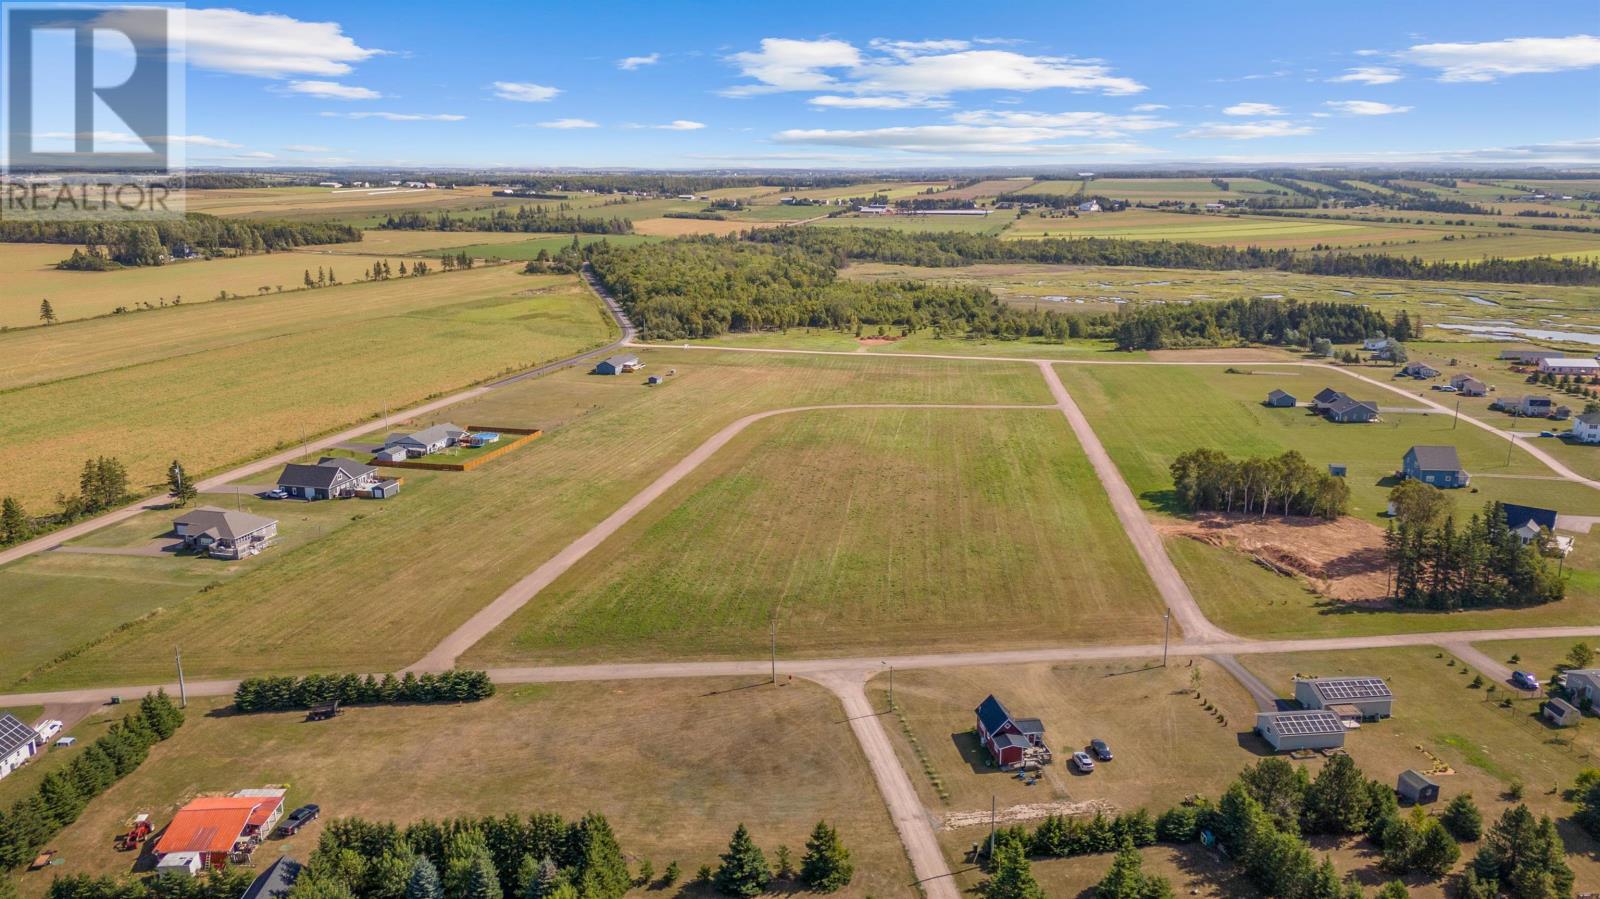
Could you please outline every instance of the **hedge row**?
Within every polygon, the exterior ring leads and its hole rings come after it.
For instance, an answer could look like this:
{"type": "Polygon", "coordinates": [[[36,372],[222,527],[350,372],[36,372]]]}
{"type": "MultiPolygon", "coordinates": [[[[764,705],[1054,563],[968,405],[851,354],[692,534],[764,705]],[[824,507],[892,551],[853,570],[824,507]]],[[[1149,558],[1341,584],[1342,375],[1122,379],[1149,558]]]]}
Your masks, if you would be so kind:
{"type": "Polygon", "coordinates": [[[254,712],[305,709],[317,704],[335,700],[346,705],[364,705],[394,703],[477,702],[493,695],[496,689],[485,671],[452,670],[436,674],[428,673],[417,675],[409,672],[400,677],[390,673],[379,678],[373,675],[310,675],[300,678],[290,676],[249,678],[242,681],[234,692],[234,707],[240,712],[254,712]]]}

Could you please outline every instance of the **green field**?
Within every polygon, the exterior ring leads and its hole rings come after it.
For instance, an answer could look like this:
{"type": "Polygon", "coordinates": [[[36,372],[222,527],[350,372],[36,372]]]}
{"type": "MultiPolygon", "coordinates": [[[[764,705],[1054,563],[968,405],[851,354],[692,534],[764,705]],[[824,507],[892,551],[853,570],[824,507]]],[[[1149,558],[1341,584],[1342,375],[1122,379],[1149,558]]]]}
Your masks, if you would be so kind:
{"type": "MultiPolygon", "coordinates": [[[[464,252],[476,258],[497,259],[515,261],[527,261],[535,259],[541,251],[554,255],[572,244],[573,235],[559,235],[515,242],[467,245],[450,249],[456,253],[464,252]]],[[[579,235],[579,244],[585,246],[606,243],[618,246],[628,246],[651,241],[655,239],[644,235],[579,235]]],[[[433,255],[436,251],[419,251],[419,255],[433,255]]]]}
{"type": "Polygon", "coordinates": [[[939,232],[958,232],[997,235],[1011,225],[1016,214],[1014,210],[997,210],[986,216],[873,215],[851,214],[822,220],[807,227],[846,227],[883,228],[906,231],[939,232]]]}
{"type": "MultiPolygon", "coordinates": [[[[73,594],[58,593],[32,623],[44,641],[34,650],[45,660],[79,647],[73,659],[40,672],[30,683],[40,688],[166,677],[169,646],[182,644],[191,676],[326,669],[391,670],[412,663],[478,609],[613,511],[728,422],[752,412],[807,403],[904,402],[1048,403],[1048,393],[1035,367],[1022,364],[971,363],[876,357],[796,357],[650,350],[642,354],[653,370],[678,369],[663,388],[646,389],[637,378],[604,378],[573,370],[500,388],[448,411],[455,421],[524,422],[545,429],[547,437],[476,470],[411,481],[383,515],[371,515],[290,552],[262,554],[257,565],[209,591],[164,602],[170,613],[112,634],[130,618],[106,603],[101,618],[82,615],[73,594]]],[[[377,504],[353,503],[352,515],[377,504]]],[[[0,597],[18,592],[0,587],[0,597]]]]}
{"type": "Polygon", "coordinates": [[[1284,190],[1269,183],[1251,178],[1225,178],[1230,190],[1224,192],[1207,178],[1095,178],[1086,183],[1078,179],[1041,181],[1015,192],[1072,195],[1081,193],[1137,202],[1151,203],[1163,201],[1212,202],[1238,195],[1258,195],[1284,190]]]}
{"type": "Polygon", "coordinates": [[[759,422],[558,580],[471,654],[475,665],[586,657],[600,647],[609,659],[749,654],[762,644],[774,615],[781,643],[791,653],[814,655],[912,647],[926,649],[1159,637],[1160,602],[1059,411],[1046,410],[849,410],[809,412],[759,422]]]}
{"type": "Polygon", "coordinates": [[[266,841],[255,861],[258,868],[282,854],[304,861],[315,848],[325,821],[348,816],[405,823],[424,818],[554,812],[572,820],[592,810],[607,815],[632,869],[649,858],[658,874],[676,859],[689,879],[701,864],[715,865],[734,828],[742,821],[771,858],[779,845],[788,845],[798,862],[810,827],[823,818],[838,828],[856,863],[856,877],[841,897],[903,895],[911,874],[863,757],[835,700],[821,688],[805,683],[753,689],[747,680],[711,679],[501,687],[499,695],[476,704],[351,708],[335,721],[308,727],[301,712],[232,715],[221,700],[191,702],[185,724],[133,773],[99,797],[50,846],[60,849],[65,864],[18,877],[24,896],[41,897],[54,876],[125,873],[135,859],[112,848],[112,839],[136,813],[150,813],[159,831],[179,806],[196,795],[276,784],[289,787],[288,804],[318,803],[323,817],[293,838],[266,841]],[[575,764],[570,741],[551,738],[552,723],[582,721],[587,735],[582,764],[575,764]],[[374,789],[373,771],[386,771],[403,789],[374,789]],[[707,739],[736,732],[740,739],[707,739]]]}
{"type": "Polygon", "coordinates": [[[167,465],[176,457],[197,475],[315,435],[494,375],[562,357],[602,342],[612,327],[591,294],[573,276],[526,276],[509,266],[317,290],[287,298],[264,297],[64,325],[0,336],[0,354],[24,364],[5,373],[7,415],[0,419],[0,495],[12,495],[41,512],[58,491],[74,489],[84,459],[104,454],[124,461],[136,490],[163,480],[167,465]]]}

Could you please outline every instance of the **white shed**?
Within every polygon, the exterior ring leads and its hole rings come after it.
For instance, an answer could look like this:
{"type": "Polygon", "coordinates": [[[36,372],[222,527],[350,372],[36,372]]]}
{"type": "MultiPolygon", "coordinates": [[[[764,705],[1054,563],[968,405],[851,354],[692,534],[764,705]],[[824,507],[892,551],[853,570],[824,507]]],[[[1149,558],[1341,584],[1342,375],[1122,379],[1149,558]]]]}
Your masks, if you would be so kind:
{"type": "Polygon", "coordinates": [[[1346,727],[1338,716],[1331,712],[1321,710],[1259,712],[1255,730],[1276,750],[1285,751],[1326,749],[1342,747],[1345,741],[1346,727]]]}

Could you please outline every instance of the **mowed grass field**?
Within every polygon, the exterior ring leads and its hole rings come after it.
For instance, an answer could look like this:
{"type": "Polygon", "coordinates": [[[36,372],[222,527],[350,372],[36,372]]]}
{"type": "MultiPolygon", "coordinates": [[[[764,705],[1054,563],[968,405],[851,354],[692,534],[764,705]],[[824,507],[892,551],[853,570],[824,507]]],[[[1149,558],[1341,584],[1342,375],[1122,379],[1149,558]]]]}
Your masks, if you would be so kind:
{"type": "Polygon", "coordinates": [[[1159,637],[1162,616],[1155,592],[1059,411],[1044,410],[832,410],[791,414],[760,421],[558,580],[470,655],[474,665],[586,657],[598,646],[612,659],[715,654],[748,655],[760,649],[773,617],[786,653],[812,655],[914,647],[925,649],[1159,637]]]}
{"type": "Polygon", "coordinates": [[[283,854],[305,861],[327,821],[347,815],[406,823],[424,818],[556,812],[571,820],[592,810],[607,815],[632,869],[648,858],[658,873],[676,860],[689,880],[701,864],[715,865],[735,827],[743,822],[770,859],[785,844],[799,861],[809,829],[820,819],[836,826],[853,857],[857,876],[841,897],[905,896],[912,877],[888,815],[838,703],[820,687],[803,682],[776,687],[740,680],[708,679],[501,687],[498,696],[475,704],[353,708],[332,722],[309,726],[299,711],[238,716],[222,711],[223,699],[191,703],[186,722],[175,737],[155,748],[142,767],[95,800],[81,818],[52,842],[66,863],[18,878],[25,896],[41,896],[54,876],[127,873],[135,858],[112,849],[112,839],[135,813],[150,813],[159,830],[183,803],[197,795],[274,784],[289,786],[288,805],[316,802],[323,817],[293,838],[268,840],[257,855],[257,869],[283,854]],[[575,762],[573,740],[558,738],[551,728],[582,721],[582,762],[575,762]],[[384,789],[374,789],[373,771],[384,771],[384,789]]]}
{"type": "Polygon", "coordinates": [[[366,252],[355,258],[319,259],[295,251],[220,259],[182,261],[163,266],[139,267],[103,272],[60,271],[54,265],[71,255],[75,245],[0,243],[0,279],[7,285],[0,293],[0,326],[12,328],[40,325],[40,300],[49,299],[59,322],[111,314],[118,305],[139,311],[145,302],[158,307],[163,303],[197,304],[216,299],[223,290],[231,296],[258,296],[263,288],[271,295],[304,287],[304,274],[308,268],[314,279],[319,266],[332,267],[342,282],[355,282],[377,261],[386,260],[393,269],[401,262],[400,256],[366,252]]]}
{"type": "Polygon", "coordinates": [[[490,245],[522,242],[538,236],[520,232],[466,231],[387,230],[379,228],[368,228],[363,231],[361,240],[357,242],[303,247],[295,251],[306,255],[355,254],[359,255],[388,254],[400,255],[429,254],[436,255],[447,250],[458,252],[461,247],[490,245]]]}
{"type": "Polygon", "coordinates": [[[0,492],[42,510],[58,491],[73,491],[84,459],[107,454],[123,460],[135,488],[164,481],[166,466],[177,457],[194,473],[202,473],[497,374],[559,358],[603,342],[614,329],[591,294],[572,276],[527,276],[507,267],[322,289],[286,299],[277,296],[65,325],[0,336],[0,347],[10,347],[24,363],[5,383],[27,385],[5,393],[6,415],[0,421],[0,492]],[[300,300],[293,310],[275,305],[300,300]]]}
{"type": "Polygon", "coordinates": [[[484,207],[509,201],[494,198],[490,187],[446,189],[373,188],[336,190],[319,187],[275,187],[185,191],[182,197],[185,211],[228,217],[245,217],[294,220],[361,218],[394,211],[415,210],[431,212],[468,207],[484,207]]]}
{"type": "MultiPolygon", "coordinates": [[[[393,670],[412,663],[476,611],[609,514],[724,425],[751,412],[811,403],[873,402],[1050,402],[1043,380],[1034,366],[874,357],[807,357],[642,350],[650,371],[678,370],[663,388],[646,388],[642,376],[606,378],[572,370],[508,385],[446,410],[451,421],[522,422],[545,429],[546,437],[476,470],[411,481],[383,515],[370,515],[291,552],[263,554],[261,564],[208,591],[164,604],[167,613],[118,631],[132,617],[114,613],[89,621],[70,594],[39,608],[38,633],[49,639],[37,651],[46,660],[71,651],[73,657],[39,671],[29,681],[38,688],[164,678],[170,669],[169,646],[184,645],[186,670],[193,676],[336,669],[393,670]]],[[[345,504],[353,516],[371,504],[345,504]]],[[[673,654],[689,656],[696,647],[684,644],[673,654]]],[[[17,594],[0,585],[0,603],[17,594]]]]}
{"type": "MultiPolygon", "coordinates": [[[[454,248],[453,252],[464,252],[475,258],[495,259],[522,262],[534,260],[542,250],[553,256],[562,249],[571,245],[573,235],[551,235],[530,240],[477,244],[454,248]]],[[[627,234],[623,235],[579,235],[580,246],[607,243],[618,246],[629,246],[650,242],[653,238],[644,235],[627,234]]]]}
{"type": "Polygon", "coordinates": [[[1007,238],[1030,239],[1045,237],[1089,237],[1179,241],[1219,246],[1254,246],[1271,249],[1307,249],[1326,246],[1347,247],[1439,241],[1448,233],[1459,233],[1461,229],[1395,226],[1380,223],[1329,221],[1291,218],[1179,213],[1132,208],[1121,212],[1084,214],[1077,217],[1032,215],[1022,216],[1004,233],[1007,238]]]}
{"type": "Polygon", "coordinates": [[[1163,201],[1202,202],[1216,202],[1234,195],[1258,195],[1284,190],[1266,182],[1250,178],[1224,178],[1230,189],[1225,192],[1207,178],[1096,178],[1086,182],[1081,179],[1049,180],[1038,182],[1015,192],[1072,195],[1080,193],[1147,203],[1163,201]]]}
{"type": "Polygon", "coordinates": [[[994,235],[998,235],[1014,222],[1016,210],[997,210],[986,216],[942,215],[874,215],[850,214],[834,218],[827,218],[806,227],[844,227],[883,228],[906,231],[946,232],[950,231],[994,235]]]}

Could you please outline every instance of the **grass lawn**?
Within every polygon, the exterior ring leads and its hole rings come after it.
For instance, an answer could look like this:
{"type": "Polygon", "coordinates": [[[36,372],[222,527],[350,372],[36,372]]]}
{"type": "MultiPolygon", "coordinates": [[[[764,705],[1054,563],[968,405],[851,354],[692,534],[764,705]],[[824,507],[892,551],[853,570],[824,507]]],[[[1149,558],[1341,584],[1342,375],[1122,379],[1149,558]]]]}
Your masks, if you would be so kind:
{"type": "Polygon", "coordinates": [[[913,647],[923,649],[1157,638],[1161,629],[1160,602],[1062,417],[1056,410],[846,410],[810,412],[760,421],[552,585],[470,654],[475,665],[587,657],[602,646],[608,659],[748,655],[762,648],[775,612],[780,645],[790,654],[811,655],[913,647]]]}
{"type": "Polygon", "coordinates": [[[36,372],[31,359],[57,379],[7,393],[0,428],[0,495],[14,495],[31,509],[46,509],[57,491],[74,489],[83,460],[100,454],[117,456],[127,466],[134,489],[163,481],[167,465],[176,457],[198,475],[323,432],[498,375],[562,357],[600,343],[614,330],[593,297],[573,276],[526,276],[509,267],[313,291],[295,310],[275,308],[275,297],[203,308],[144,313],[127,321],[104,320],[0,336],[0,352],[13,341],[20,352],[58,353],[67,358],[25,356],[21,378],[36,372]],[[117,366],[115,348],[154,332],[151,344],[117,366]],[[86,358],[74,358],[72,348],[87,344],[86,358]],[[381,308],[384,299],[395,299],[395,309],[381,308]],[[340,307],[344,298],[363,311],[340,307]]]}
{"type": "MultiPolygon", "coordinates": [[[[272,501],[248,495],[203,494],[183,508],[145,512],[111,526],[70,541],[69,545],[83,547],[136,547],[156,541],[168,542],[177,540],[172,535],[172,519],[203,505],[241,511],[279,520],[279,531],[272,548],[260,555],[236,562],[189,555],[170,558],[175,564],[204,571],[213,575],[232,574],[258,565],[274,553],[295,548],[354,521],[389,513],[400,503],[387,501],[332,502],[272,501]]],[[[435,477],[435,473],[403,472],[410,486],[413,474],[435,477]]],[[[274,481],[278,473],[272,472],[261,477],[264,484],[274,481]]],[[[324,454],[313,454],[312,463],[324,454]]]]}
{"type": "MultiPolygon", "coordinates": [[[[1600,641],[1595,638],[1578,639],[1570,638],[1484,642],[1475,644],[1476,648],[1516,670],[1524,670],[1536,674],[1543,683],[1547,684],[1558,671],[1557,664],[1570,665],[1566,658],[1574,645],[1581,642],[1600,653],[1600,641]]],[[[1597,727],[1591,717],[1580,730],[1591,731],[1597,727]]]]}
{"type": "MultiPolygon", "coordinates": [[[[307,725],[302,712],[245,716],[206,712],[222,702],[192,703],[187,723],[135,772],[93,802],[81,818],[52,843],[67,861],[52,874],[126,872],[134,859],[111,848],[111,839],[135,813],[150,813],[160,828],[181,804],[200,793],[276,784],[289,786],[289,805],[316,802],[325,816],[294,838],[264,844],[258,866],[284,853],[303,860],[313,850],[324,822],[347,814],[406,823],[419,818],[552,811],[573,819],[591,810],[606,814],[632,867],[649,858],[658,872],[677,859],[688,880],[702,863],[714,865],[736,825],[744,822],[769,856],[783,843],[799,858],[809,829],[821,818],[837,826],[856,863],[857,877],[843,896],[904,895],[912,875],[864,760],[833,697],[811,684],[753,688],[745,681],[693,680],[510,687],[488,701],[471,705],[353,708],[334,721],[307,725]],[[571,741],[551,738],[550,723],[584,721],[581,762],[571,741]],[[373,771],[385,771],[385,789],[374,789],[373,771]]],[[[25,896],[42,896],[51,875],[33,872],[19,879],[25,896]]]]}
{"type": "Polygon", "coordinates": [[[476,471],[410,481],[383,515],[373,515],[291,552],[263,554],[260,565],[202,595],[172,605],[180,611],[107,635],[131,616],[74,617],[75,646],[106,634],[105,639],[33,679],[42,688],[166,677],[173,641],[184,646],[186,668],[192,676],[327,669],[390,670],[412,663],[474,612],[606,516],[728,422],[751,412],[800,404],[880,401],[1044,403],[1050,401],[1042,378],[1030,366],[870,357],[796,357],[650,350],[640,353],[653,371],[674,368],[680,372],[661,388],[645,388],[637,379],[600,377],[573,370],[500,388],[448,411],[457,422],[523,422],[546,429],[545,437],[476,471]]]}

